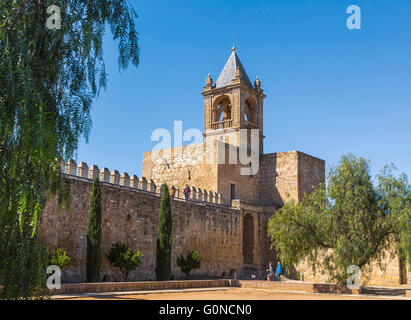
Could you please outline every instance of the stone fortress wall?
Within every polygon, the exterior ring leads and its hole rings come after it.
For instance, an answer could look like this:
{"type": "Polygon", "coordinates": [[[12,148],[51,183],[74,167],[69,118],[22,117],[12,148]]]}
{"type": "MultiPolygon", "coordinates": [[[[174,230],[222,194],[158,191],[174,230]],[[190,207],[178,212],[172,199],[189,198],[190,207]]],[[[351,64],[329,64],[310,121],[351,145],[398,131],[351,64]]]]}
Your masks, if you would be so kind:
{"type": "MultiPolygon", "coordinates": [[[[319,172],[317,176],[321,181],[324,161],[294,151],[262,155],[260,163],[260,171],[253,179],[260,179],[260,205],[242,200],[235,200],[229,205],[227,199],[221,194],[191,186],[190,201],[183,200],[181,190],[171,202],[173,219],[172,273],[178,279],[185,278],[176,264],[176,257],[191,250],[197,250],[202,258],[202,268],[192,273],[195,278],[231,278],[238,276],[248,279],[252,273],[262,276],[269,261],[277,262],[276,256],[267,237],[267,221],[282,204],[292,198],[298,200],[308,186],[303,183],[304,166],[318,164],[311,170],[319,172]]],[[[108,281],[121,280],[119,270],[111,266],[105,256],[113,243],[120,240],[129,244],[133,250],[140,250],[143,255],[141,266],[130,274],[130,280],[155,280],[155,262],[156,242],[160,201],[160,188],[152,179],[140,178],[134,175],[122,174],[115,170],[110,172],[107,168],[100,169],[96,166],[89,167],[84,163],[77,164],[71,159],[64,167],[63,171],[71,184],[72,203],[69,210],[64,209],[58,214],[56,198],[49,202],[44,211],[40,231],[43,242],[52,249],[63,247],[71,258],[71,265],[63,270],[63,282],[84,282],[86,271],[86,250],[87,220],[92,179],[99,175],[101,183],[103,216],[102,221],[103,236],[102,243],[103,259],[101,275],[108,281]]],[[[387,258],[387,267],[384,271],[375,264],[370,283],[374,285],[397,285],[411,280],[406,268],[395,258],[387,258]]],[[[304,281],[323,282],[327,279],[320,272],[314,273],[306,263],[301,262],[295,270],[304,275],[304,281]]]]}
{"type": "MultiPolygon", "coordinates": [[[[134,189],[142,190],[156,193],[160,192],[161,183],[156,184],[151,178],[147,179],[145,176],[139,178],[135,175],[130,176],[129,174],[125,172],[121,174],[116,170],[111,171],[107,168],[99,169],[98,166],[94,165],[89,168],[87,164],[83,162],[77,166],[76,162],[70,159],[67,163],[62,165],[62,172],[68,175],[92,179],[99,177],[100,181],[134,189]]],[[[218,204],[222,204],[226,202],[221,194],[215,192],[209,191],[191,186],[190,189],[190,200],[196,200],[218,204]]],[[[169,184],[169,188],[174,188],[176,192],[175,197],[178,198],[184,198],[183,192],[183,188],[180,189],[177,185],[169,184]]]]}
{"type": "MultiPolygon", "coordinates": [[[[99,176],[102,186],[103,226],[103,263],[102,274],[108,280],[115,280],[119,272],[111,267],[105,256],[113,243],[119,240],[129,243],[132,248],[143,253],[142,265],[130,275],[130,280],[153,280],[155,276],[155,255],[161,184],[166,183],[177,192],[172,202],[173,226],[172,272],[177,278],[183,276],[176,264],[176,257],[196,248],[202,257],[202,268],[194,272],[195,276],[210,277],[234,277],[234,273],[246,278],[252,274],[263,274],[269,261],[276,263],[276,254],[271,250],[267,234],[267,221],[278,209],[291,200],[299,202],[312,191],[313,187],[325,182],[325,161],[298,151],[264,154],[263,113],[263,101],[265,97],[258,76],[252,84],[234,48],[215,84],[209,74],[201,94],[204,98],[204,142],[144,153],[143,160],[142,178],[94,166],[88,167],[86,163],[77,164],[72,160],[65,164],[63,170],[71,182],[72,204],[69,210],[57,214],[57,204],[55,199],[46,205],[41,226],[41,237],[50,248],[63,247],[72,258],[72,264],[64,273],[65,281],[84,281],[86,264],[86,235],[89,195],[93,177],[99,176]],[[238,160],[244,150],[257,154],[258,171],[243,175],[241,170],[251,166],[238,160]],[[190,201],[182,200],[185,185],[190,187],[190,201]],[[237,156],[237,161],[229,161],[233,150],[237,156]],[[221,161],[221,154],[225,160],[221,161]]],[[[399,270],[394,258],[388,268],[389,276],[376,268],[374,281],[394,279],[406,278],[403,269],[399,270]]],[[[299,272],[304,272],[306,280],[323,280],[312,273],[302,261],[299,272]]]]}
{"type": "MultiPolygon", "coordinates": [[[[398,256],[391,256],[392,252],[385,252],[385,258],[382,267],[376,262],[374,262],[370,265],[372,270],[369,279],[360,276],[361,285],[378,286],[396,286],[403,284],[411,283],[411,276],[410,272],[407,272],[407,266],[399,260],[398,256]]],[[[297,272],[304,277],[304,281],[309,282],[319,282],[323,283],[327,282],[327,275],[322,272],[324,270],[318,269],[314,272],[311,267],[306,261],[301,261],[296,267],[297,272]]]]}
{"type": "Polygon", "coordinates": [[[169,186],[173,186],[179,190],[183,190],[184,186],[197,186],[201,189],[214,190],[222,196],[222,203],[229,204],[229,200],[233,198],[258,206],[272,206],[278,208],[290,200],[301,201],[305,193],[310,193],[313,187],[325,181],[325,161],[298,151],[294,151],[265,154],[259,154],[259,163],[258,172],[253,175],[241,175],[241,169],[247,166],[238,162],[234,164],[229,164],[229,148],[233,148],[238,160],[238,147],[226,143],[217,143],[213,140],[214,146],[210,149],[208,142],[176,148],[152,152],[144,152],[142,176],[149,177],[152,182],[159,185],[166,182],[169,186]],[[237,193],[234,198],[230,193],[230,184],[236,185],[237,193]],[[225,154],[224,161],[218,160],[218,154],[225,154]]]}
{"type": "MultiPolygon", "coordinates": [[[[216,181],[221,181],[218,187],[224,186],[225,181],[233,181],[238,183],[240,196],[254,187],[253,197],[271,199],[278,194],[278,201],[257,201],[233,200],[230,204],[226,195],[205,189],[206,181],[213,181],[213,169],[190,162],[191,167],[177,164],[173,161],[169,162],[153,163],[149,153],[144,154],[143,174],[147,173],[149,178],[112,171],[106,168],[100,169],[96,166],[89,167],[84,161],[78,165],[71,159],[62,169],[71,182],[72,203],[69,210],[57,213],[57,200],[49,202],[44,211],[41,229],[42,240],[51,248],[63,247],[72,259],[71,266],[64,271],[65,281],[84,281],[86,264],[86,234],[89,196],[93,177],[99,176],[102,185],[103,227],[103,255],[107,254],[112,244],[119,240],[129,243],[132,248],[141,250],[144,257],[141,267],[130,275],[130,280],[153,280],[155,276],[155,256],[158,216],[160,200],[160,185],[163,181],[176,188],[176,198],[172,201],[173,225],[173,274],[177,277],[183,276],[175,263],[175,257],[192,249],[198,250],[203,259],[203,266],[194,275],[205,277],[215,277],[228,276],[234,269],[237,275],[241,275],[245,266],[262,273],[269,261],[276,261],[276,256],[270,245],[267,235],[267,221],[286,198],[282,199],[289,191],[301,189],[294,176],[298,170],[298,152],[288,152],[261,156],[260,170],[254,177],[241,176],[237,165],[215,165],[216,181]],[[190,202],[183,200],[182,190],[186,181],[182,179],[181,171],[188,170],[196,186],[190,185],[190,202]],[[151,171],[147,171],[147,163],[152,164],[151,171]],[[155,180],[156,176],[153,172],[158,172],[160,178],[155,180]],[[259,190],[259,182],[263,186],[259,190]]],[[[118,277],[118,271],[111,267],[104,255],[102,275],[107,275],[109,280],[118,277]]],[[[189,155],[200,152],[198,146],[191,149],[189,155]]]]}
{"type": "Polygon", "coordinates": [[[183,190],[186,184],[191,188],[195,186],[201,187],[200,192],[206,190],[212,190],[218,193],[218,189],[216,184],[217,168],[213,163],[208,164],[206,159],[207,155],[207,151],[203,144],[195,144],[172,149],[160,150],[156,155],[151,152],[145,152],[143,155],[143,162],[142,175],[151,179],[154,183],[158,184],[167,183],[169,187],[174,187],[178,190],[183,190]]]}
{"type": "MultiPolygon", "coordinates": [[[[111,172],[105,168],[101,170],[96,166],[88,167],[84,162],[77,166],[71,159],[65,167],[66,176],[71,184],[72,201],[70,209],[57,213],[57,199],[50,201],[44,211],[40,231],[43,242],[52,249],[63,247],[71,258],[71,265],[63,270],[63,282],[84,282],[86,271],[86,250],[87,220],[89,204],[89,198],[93,177],[100,175],[102,195],[102,246],[103,258],[101,275],[112,281],[121,279],[118,269],[111,266],[105,256],[116,241],[127,242],[133,250],[140,250],[143,256],[141,266],[129,275],[130,280],[155,280],[155,259],[158,218],[160,203],[159,188],[152,182],[144,178],[139,179],[134,175],[128,180],[128,174],[121,175],[116,171],[111,172]]],[[[202,267],[192,274],[198,277],[223,277],[234,276],[233,270],[238,275],[243,263],[242,242],[242,224],[243,214],[239,209],[230,207],[221,203],[221,195],[211,192],[213,198],[198,195],[192,192],[190,202],[177,198],[171,199],[173,223],[172,274],[179,278],[184,277],[176,263],[176,257],[191,250],[197,250],[202,258],[202,267]]]]}

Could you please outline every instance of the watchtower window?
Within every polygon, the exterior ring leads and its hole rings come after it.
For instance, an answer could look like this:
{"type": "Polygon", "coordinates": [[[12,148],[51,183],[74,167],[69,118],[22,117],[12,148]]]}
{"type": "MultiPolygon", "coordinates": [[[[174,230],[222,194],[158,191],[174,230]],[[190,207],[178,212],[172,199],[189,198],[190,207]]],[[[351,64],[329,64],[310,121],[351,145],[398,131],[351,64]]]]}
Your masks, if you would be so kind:
{"type": "Polygon", "coordinates": [[[212,130],[213,129],[221,129],[228,128],[232,126],[232,106],[230,101],[228,97],[224,97],[224,98],[217,102],[213,112],[212,130]]]}
{"type": "Polygon", "coordinates": [[[225,99],[218,105],[217,110],[217,121],[221,121],[230,120],[231,118],[231,105],[229,100],[227,99],[225,99]]]}
{"type": "Polygon", "coordinates": [[[249,99],[247,99],[244,106],[244,115],[243,113],[244,124],[246,127],[257,128],[258,128],[257,121],[256,107],[255,106],[253,102],[249,99]]]}

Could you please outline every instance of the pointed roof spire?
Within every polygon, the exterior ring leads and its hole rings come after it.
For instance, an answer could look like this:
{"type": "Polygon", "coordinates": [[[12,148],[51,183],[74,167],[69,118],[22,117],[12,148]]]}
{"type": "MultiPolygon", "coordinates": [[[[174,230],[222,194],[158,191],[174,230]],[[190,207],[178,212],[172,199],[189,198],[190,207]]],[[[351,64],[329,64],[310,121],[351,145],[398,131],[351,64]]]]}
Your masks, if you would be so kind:
{"type": "Polygon", "coordinates": [[[232,49],[232,52],[230,56],[218,78],[216,82],[216,88],[232,85],[232,81],[237,78],[237,67],[241,76],[240,77],[244,82],[247,86],[252,87],[252,85],[239,59],[236,53],[236,49],[235,45],[232,49]]]}

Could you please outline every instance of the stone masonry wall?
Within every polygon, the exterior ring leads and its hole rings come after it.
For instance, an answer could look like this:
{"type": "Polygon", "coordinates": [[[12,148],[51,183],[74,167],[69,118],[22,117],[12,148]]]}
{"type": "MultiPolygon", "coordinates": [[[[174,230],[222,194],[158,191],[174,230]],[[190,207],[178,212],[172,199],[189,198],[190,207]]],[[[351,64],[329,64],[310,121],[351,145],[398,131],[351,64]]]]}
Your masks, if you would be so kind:
{"type": "Polygon", "coordinates": [[[175,186],[180,191],[180,197],[184,197],[182,193],[186,184],[191,188],[193,186],[200,187],[202,191],[217,191],[217,164],[208,164],[206,160],[207,155],[205,145],[203,144],[194,144],[196,145],[185,146],[171,149],[161,150],[156,154],[152,152],[145,152],[143,158],[143,164],[142,175],[153,180],[158,186],[165,182],[170,186],[175,186]]]}
{"type": "MultiPolygon", "coordinates": [[[[383,269],[375,262],[372,263],[372,269],[371,273],[367,282],[364,282],[365,278],[362,279],[361,284],[364,285],[393,286],[397,286],[401,284],[400,265],[398,257],[391,257],[387,251],[386,253],[386,257],[384,260],[385,265],[383,269]]],[[[301,261],[297,267],[299,274],[304,274],[304,281],[313,282],[327,282],[327,275],[323,273],[321,269],[317,270],[315,273],[309,265],[308,265],[307,261],[301,261]]],[[[403,279],[404,283],[411,282],[410,272],[407,270],[405,270],[405,279],[403,279]]]]}
{"type": "MultiPolygon", "coordinates": [[[[185,277],[176,265],[176,257],[190,250],[198,250],[202,258],[202,267],[192,274],[196,277],[234,277],[233,270],[239,275],[248,276],[247,272],[241,272],[243,268],[257,268],[262,272],[270,260],[276,263],[276,254],[270,247],[270,243],[267,238],[267,221],[279,206],[273,200],[281,198],[295,183],[294,173],[299,171],[294,169],[308,164],[312,161],[318,162],[318,166],[311,170],[318,170],[322,165],[319,159],[296,162],[299,157],[298,152],[290,152],[262,156],[260,172],[254,177],[243,177],[261,180],[260,199],[267,198],[268,204],[259,205],[255,203],[242,200],[233,201],[232,207],[216,203],[218,193],[214,193],[213,199],[193,198],[188,202],[176,198],[172,200],[173,230],[172,273],[178,278],[185,277]],[[244,256],[250,256],[250,249],[253,258],[251,264],[244,265],[244,256]],[[245,215],[252,224],[245,228],[243,223],[245,215]],[[282,178],[278,182],[278,174],[282,178]],[[288,169],[291,174],[287,176],[288,169]]],[[[92,177],[100,176],[102,188],[103,262],[101,276],[110,281],[121,280],[119,271],[111,266],[105,256],[113,243],[119,240],[129,243],[132,249],[141,251],[143,255],[142,264],[138,269],[130,274],[130,280],[153,280],[155,276],[155,258],[158,216],[160,201],[159,189],[154,182],[125,173],[121,175],[115,170],[111,172],[105,168],[101,170],[94,165],[90,168],[83,162],[77,167],[74,161],[70,161],[63,169],[71,183],[72,203],[70,209],[57,214],[57,204],[55,199],[48,203],[44,211],[40,232],[43,242],[52,249],[61,247],[68,251],[72,264],[63,270],[63,282],[78,282],[85,281],[86,264],[86,234],[89,199],[92,177]]],[[[391,285],[399,283],[400,269],[398,259],[389,260],[386,272],[375,266],[370,284],[391,285]]],[[[326,278],[312,272],[310,268],[302,262],[297,271],[304,272],[305,281],[324,282],[326,278]]],[[[305,187],[319,177],[313,179],[301,178],[294,196],[298,196],[305,187]]],[[[298,172],[309,175],[308,167],[298,172]]],[[[403,272],[403,277],[407,278],[407,272],[403,272]]]]}
{"type": "MultiPolygon", "coordinates": [[[[162,150],[155,154],[151,152],[144,153],[142,175],[151,179],[158,185],[165,182],[170,186],[175,186],[182,192],[186,183],[189,187],[194,186],[201,188],[202,193],[205,190],[214,190],[222,195],[222,203],[228,204],[230,196],[230,184],[237,184],[237,195],[240,199],[251,202],[259,198],[258,189],[258,180],[257,175],[253,177],[249,175],[241,175],[240,172],[242,165],[238,164],[229,164],[229,140],[225,141],[227,143],[217,143],[218,139],[209,137],[208,141],[214,145],[213,149],[205,143],[170,149],[162,150]],[[218,159],[218,153],[225,155],[224,159],[218,159]]],[[[235,146],[234,151],[237,155],[237,159],[239,162],[238,150],[235,146]]]]}
{"type": "Polygon", "coordinates": [[[260,197],[262,201],[268,205],[269,204],[281,206],[291,199],[298,200],[298,155],[293,152],[285,152],[279,153],[265,154],[261,156],[259,177],[260,183],[260,197]]]}
{"type": "Polygon", "coordinates": [[[258,174],[254,175],[249,175],[241,174],[242,167],[246,169],[247,165],[242,165],[240,161],[239,149],[231,144],[224,145],[220,145],[219,148],[224,148],[225,154],[224,162],[220,160],[218,168],[217,192],[222,194],[224,198],[229,199],[231,197],[234,199],[240,199],[243,201],[256,204],[258,203],[259,196],[258,192],[259,184],[258,174]],[[237,156],[237,164],[229,164],[229,153],[230,147],[233,147],[232,152],[237,156]],[[230,194],[231,184],[236,185],[237,193],[236,197],[230,194]]]}
{"type": "Polygon", "coordinates": [[[298,193],[298,201],[302,201],[305,194],[310,194],[313,187],[325,182],[325,161],[311,156],[301,152],[298,152],[298,164],[299,162],[298,171],[298,186],[299,184],[298,193]]]}
{"type": "MultiPolygon", "coordinates": [[[[238,272],[242,264],[242,217],[239,211],[225,206],[207,203],[186,202],[180,199],[172,199],[173,231],[172,272],[178,279],[184,277],[176,263],[176,257],[190,250],[197,249],[202,259],[202,268],[193,273],[194,276],[210,276],[221,277],[223,272],[227,275],[232,268],[238,272]]],[[[107,275],[109,280],[121,280],[119,271],[111,266],[105,256],[113,243],[119,240],[129,243],[133,250],[140,250],[143,256],[141,266],[135,271],[130,274],[130,280],[155,280],[155,259],[158,216],[160,201],[160,195],[142,190],[102,182],[102,227],[103,231],[102,242],[103,258],[101,276],[107,275]]],[[[57,213],[57,204],[55,199],[48,203],[44,211],[40,232],[43,242],[52,249],[59,247],[65,248],[72,260],[69,267],[63,270],[63,282],[76,282],[85,281],[86,265],[86,234],[89,197],[92,179],[70,176],[72,199],[70,210],[57,213]]]]}
{"type": "Polygon", "coordinates": [[[302,200],[305,193],[311,193],[312,187],[317,185],[322,182],[325,182],[325,161],[308,155],[298,151],[291,151],[289,152],[282,152],[262,155],[260,162],[260,172],[259,174],[261,202],[267,205],[281,206],[288,202],[292,199],[298,202],[302,200]]]}
{"type": "MultiPolygon", "coordinates": [[[[241,201],[241,210],[243,218],[248,215],[252,218],[253,226],[252,230],[254,242],[250,244],[252,249],[253,262],[252,264],[258,268],[261,273],[265,274],[265,270],[269,262],[273,262],[273,263],[277,261],[277,256],[275,250],[271,248],[271,243],[267,235],[267,227],[269,218],[274,214],[275,210],[273,207],[265,207],[250,205],[241,201]]],[[[246,250],[247,245],[243,243],[243,250],[246,250]]],[[[244,227],[242,232],[245,232],[244,227]]],[[[245,234],[242,236],[246,236],[245,234]]]]}

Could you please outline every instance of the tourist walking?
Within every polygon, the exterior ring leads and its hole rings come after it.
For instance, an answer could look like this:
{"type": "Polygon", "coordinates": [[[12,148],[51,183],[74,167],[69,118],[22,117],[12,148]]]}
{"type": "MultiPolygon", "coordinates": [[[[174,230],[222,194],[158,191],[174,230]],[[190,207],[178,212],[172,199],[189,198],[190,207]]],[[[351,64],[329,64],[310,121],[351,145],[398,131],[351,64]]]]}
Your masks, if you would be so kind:
{"type": "Polygon", "coordinates": [[[184,193],[186,201],[188,201],[190,194],[190,189],[187,184],[184,189],[184,193]]]}
{"type": "Polygon", "coordinates": [[[275,273],[276,273],[277,281],[279,282],[281,281],[282,267],[280,261],[278,261],[278,262],[275,273]]]}
{"type": "Polygon", "coordinates": [[[174,198],[175,194],[175,190],[176,189],[172,188],[170,193],[170,197],[173,198],[174,198]]]}
{"type": "Polygon", "coordinates": [[[270,281],[271,281],[271,278],[274,274],[273,269],[272,262],[269,262],[268,268],[266,269],[267,275],[267,280],[270,281]]]}

